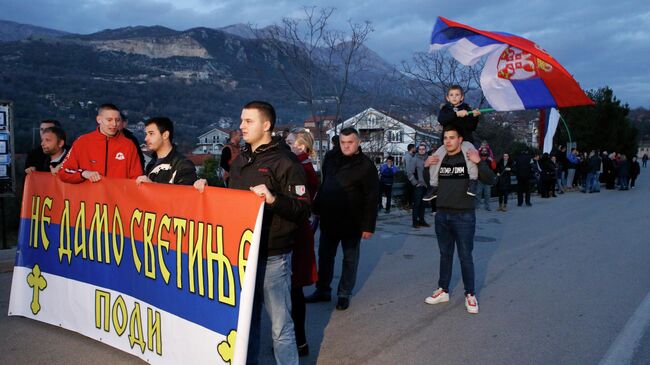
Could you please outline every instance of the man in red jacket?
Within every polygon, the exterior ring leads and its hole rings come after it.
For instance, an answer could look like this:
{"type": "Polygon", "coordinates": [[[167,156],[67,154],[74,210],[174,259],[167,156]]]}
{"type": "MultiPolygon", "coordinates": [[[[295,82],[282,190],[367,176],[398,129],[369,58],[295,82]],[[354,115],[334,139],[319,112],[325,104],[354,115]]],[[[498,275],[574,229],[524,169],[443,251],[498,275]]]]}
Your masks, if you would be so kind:
{"type": "Polygon", "coordinates": [[[98,127],[95,131],[82,135],[75,141],[58,174],[61,180],[68,183],[80,183],[86,180],[93,182],[99,181],[104,177],[134,179],[143,174],[142,169],[136,148],[132,142],[119,132],[119,126],[121,122],[119,109],[114,104],[104,104],[99,107],[96,119],[98,127]]]}

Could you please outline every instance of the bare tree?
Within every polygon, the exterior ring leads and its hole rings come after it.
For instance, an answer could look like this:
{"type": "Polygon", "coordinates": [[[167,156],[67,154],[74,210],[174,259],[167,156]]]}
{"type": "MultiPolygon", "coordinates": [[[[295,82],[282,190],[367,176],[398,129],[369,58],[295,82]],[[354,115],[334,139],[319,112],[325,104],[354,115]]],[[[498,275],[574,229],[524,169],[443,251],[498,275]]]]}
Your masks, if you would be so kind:
{"type": "MultiPolygon", "coordinates": [[[[283,56],[287,64],[277,63],[275,65],[289,86],[299,99],[307,104],[322,137],[324,128],[322,118],[326,110],[322,105],[328,103],[335,103],[334,120],[335,125],[340,122],[341,111],[352,77],[366,67],[364,49],[363,45],[374,30],[370,22],[356,23],[348,21],[348,29],[344,31],[330,29],[330,22],[334,12],[334,8],[303,7],[303,16],[296,18],[283,18],[279,24],[261,29],[252,29],[257,38],[266,42],[272,50],[283,56]]],[[[319,150],[319,160],[323,153],[319,150]]]]}
{"type": "Polygon", "coordinates": [[[485,100],[480,88],[480,74],[484,64],[483,60],[474,65],[469,67],[461,64],[445,52],[415,52],[410,63],[406,61],[402,62],[402,69],[404,74],[409,78],[413,86],[412,91],[421,105],[433,107],[437,108],[438,104],[443,101],[449,87],[453,85],[460,85],[466,94],[475,91],[479,91],[480,95],[479,106],[483,104],[485,100]]]}

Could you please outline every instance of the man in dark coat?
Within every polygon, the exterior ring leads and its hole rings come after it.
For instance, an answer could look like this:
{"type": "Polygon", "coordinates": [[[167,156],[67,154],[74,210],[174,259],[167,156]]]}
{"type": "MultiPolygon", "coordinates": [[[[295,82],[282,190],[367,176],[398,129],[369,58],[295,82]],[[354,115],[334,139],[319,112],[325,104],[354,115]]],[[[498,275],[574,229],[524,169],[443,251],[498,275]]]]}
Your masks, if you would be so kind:
{"type": "MultiPolygon", "coordinates": [[[[259,353],[262,305],[264,305],[271,320],[271,327],[274,355],[277,364],[299,365],[299,361],[291,310],[290,286],[291,282],[291,255],[299,225],[309,217],[309,194],[306,189],[306,181],[304,169],[280,137],[271,135],[276,121],[276,113],[272,105],[264,101],[251,101],[243,107],[240,128],[246,144],[230,167],[230,188],[240,190],[249,190],[263,198],[265,202],[260,241],[260,247],[248,349],[247,363],[256,363],[259,353]]],[[[193,186],[202,192],[207,183],[206,179],[199,179],[193,186]]]]}
{"type": "Polygon", "coordinates": [[[343,251],[343,269],[337,292],[338,298],[336,309],[344,310],[349,307],[350,297],[355,284],[360,250],[360,239],[371,239],[375,229],[379,184],[376,169],[372,162],[360,149],[360,139],[358,131],[353,128],[343,128],[340,133],[340,151],[334,153],[323,162],[322,173],[323,179],[314,203],[314,209],[321,219],[321,231],[319,247],[319,279],[314,293],[306,298],[306,302],[330,301],[331,297],[330,285],[333,277],[335,255],[340,241],[343,251]]]}

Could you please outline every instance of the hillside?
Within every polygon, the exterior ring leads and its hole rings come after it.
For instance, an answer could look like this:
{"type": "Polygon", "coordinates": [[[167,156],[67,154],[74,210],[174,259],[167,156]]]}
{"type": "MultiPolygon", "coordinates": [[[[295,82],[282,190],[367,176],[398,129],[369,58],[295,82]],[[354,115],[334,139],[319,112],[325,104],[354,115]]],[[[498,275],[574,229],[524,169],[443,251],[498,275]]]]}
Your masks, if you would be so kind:
{"type": "MultiPolygon", "coordinates": [[[[31,147],[33,130],[41,119],[54,118],[60,119],[71,135],[75,136],[94,128],[94,108],[99,104],[109,102],[115,103],[127,113],[131,122],[137,122],[155,115],[167,115],[178,124],[178,142],[187,148],[195,143],[195,138],[222,117],[238,121],[241,105],[253,99],[269,100],[277,107],[280,123],[301,123],[310,113],[286,84],[274,65],[281,64],[290,73],[291,63],[262,40],[246,38],[216,29],[200,28],[178,31],[159,26],[147,27],[138,26],[115,29],[110,29],[87,35],[67,35],[56,38],[35,38],[4,42],[0,51],[0,95],[14,101],[17,124],[17,150],[24,151],[31,147]]],[[[375,74],[368,70],[363,79],[355,79],[344,105],[344,116],[364,108],[369,103],[390,103],[394,101],[394,93],[367,92],[375,74]]],[[[331,79],[339,76],[329,74],[316,67],[315,78],[320,85],[332,85],[331,79]]],[[[384,74],[390,65],[373,52],[373,63],[382,67],[377,70],[384,74]]],[[[332,106],[324,104],[320,108],[326,110],[332,106]]],[[[323,93],[327,95],[327,86],[323,86],[323,93]]]]}

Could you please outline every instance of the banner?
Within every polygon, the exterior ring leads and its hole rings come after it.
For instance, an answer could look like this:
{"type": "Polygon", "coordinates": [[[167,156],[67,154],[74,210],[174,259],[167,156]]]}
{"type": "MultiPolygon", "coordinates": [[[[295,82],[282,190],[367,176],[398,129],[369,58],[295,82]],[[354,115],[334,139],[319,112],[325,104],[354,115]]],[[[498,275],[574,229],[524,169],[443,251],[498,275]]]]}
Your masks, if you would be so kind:
{"type": "Polygon", "coordinates": [[[244,364],[246,356],[264,201],[250,192],[207,187],[203,194],[190,187],[148,183],[137,186],[133,180],[104,178],[99,183],[65,184],[49,173],[31,173],[26,178],[21,214],[20,230],[8,314],[22,316],[72,330],[137,356],[153,364],[244,364]]]}

